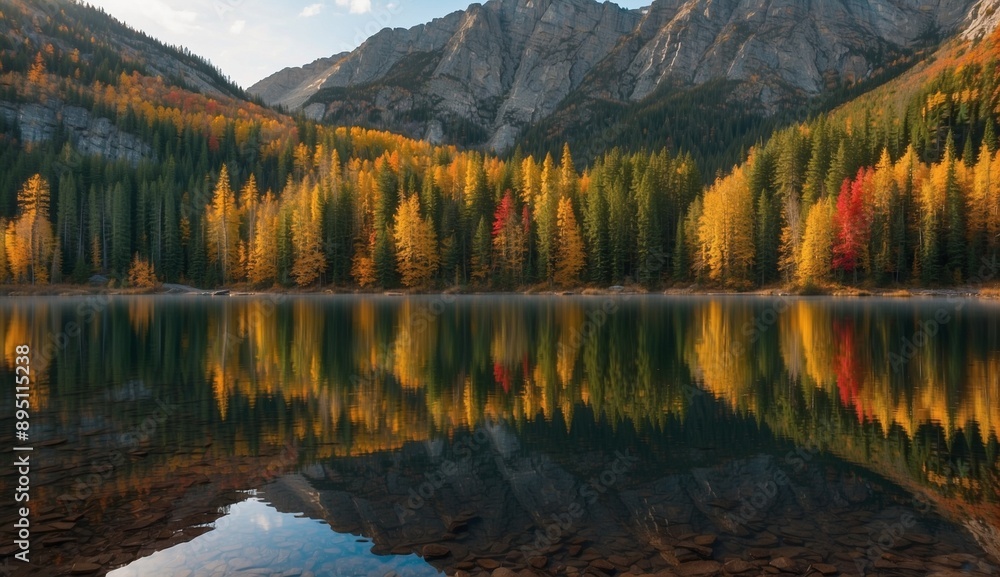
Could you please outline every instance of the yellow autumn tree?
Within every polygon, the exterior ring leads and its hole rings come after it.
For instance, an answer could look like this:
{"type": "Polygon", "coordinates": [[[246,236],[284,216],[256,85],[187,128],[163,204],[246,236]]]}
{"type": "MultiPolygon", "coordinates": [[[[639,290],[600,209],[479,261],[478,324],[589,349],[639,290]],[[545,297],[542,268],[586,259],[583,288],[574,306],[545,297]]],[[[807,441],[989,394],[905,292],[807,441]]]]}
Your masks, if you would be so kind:
{"type": "Polygon", "coordinates": [[[352,260],[352,265],[351,274],[360,287],[367,288],[374,286],[376,279],[374,258],[372,256],[372,252],[374,244],[374,232],[368,242],[360,242],[356,243],[352,260]]]}
{"type": "Polygon", "coordinates": [[[397,264],[404,285],[408,287],[424,286],[430,283],[439,266],[436,234],[430,221],[421,217],[418,197],[414,194],[401,203],[396,213],[393,228],[393,234],[397,250],[397,264]]]}
{"type": "Polygon", "coordinates": [[[239,257],[238,253],[240,218],[235,199],[235,194],[231,187],[229,174],[227,166],[223,164],[214,192],[212,203],[208,208],[207,213],[209,240],[207,245],[209,259],[214,265],[218,266],[222,281],[227,283],[235,279],[239,266],[239,257]]]}
{"type": "Polygon", "coordinates": [[[303,185],[300,192],[291,227],[294,258],[291,274],[299,286],[308,286],[314,284],[326,270],[327,265],[322,245],[322,196],[319,186],[307,186],[303,185]]]}
{"type": "Polygon", "coordinates": [[[37,173],[29,179],[18,193],[18,202],[19,216],[7,225],[5,243],[10,272],[16,282],[47,283],[54,250],[54,235],[49,216],[51,193],[49,183],[37,173]]]}
{"type": "Polygon", "coordinates": [[[833,221],[833,202],[829,196],[818,201],[810,208],[806,221],[797,273],[798,279],[801,284],[825,280],[830,273],[832,260],[832,242],[835,235],[833,221]]]}
{"type": "Polygon", "coordinates": [[[128,274],[129,286],[136,288],[154,288],[160,285],[153,266],[148,260],[141,259],[137,251],[134,255],[128,274]]]}
{"type": "Polygon", "coordinates": [[[557,211],[557,222],[558,230],[555,281],[558,285],[569,286],[577,283],[585,264],[585,252],[583,238],[570,199],[564,196],[559,199],[557,211]]]}
{"type": "Polygon", "coordinates": [[[699,227],[699,239],[711,280],[726,282],[741,282],[748,279],[755,255],[754,232],[753,228],[755,216],[754,202],[742,167],[737,167],[730,176],[720,179],[705,193],[699,227]]]}
{"type": "Polygon", "coordinates": [[[968,199],[968,226],[970,235],[974,238],[981,237],[986,239],[986,247],[991,254],[995,252],[1000,244],[1000,188],[1000,152],[991,157],[988,147],[984,142],[981,150],[978,162],[973,169],[973,183],[968,199]]]}
{"type": "Polygon", "coordinates": [[[252,220],[253,224],[250,241],[250,247],[248,259],[248,277],[252,283],[261,284],[275,281],[277,276],[277,254],[278,204],[272,193],[268,190],[263,199],[255,209],[255,216],[252,220]]]}

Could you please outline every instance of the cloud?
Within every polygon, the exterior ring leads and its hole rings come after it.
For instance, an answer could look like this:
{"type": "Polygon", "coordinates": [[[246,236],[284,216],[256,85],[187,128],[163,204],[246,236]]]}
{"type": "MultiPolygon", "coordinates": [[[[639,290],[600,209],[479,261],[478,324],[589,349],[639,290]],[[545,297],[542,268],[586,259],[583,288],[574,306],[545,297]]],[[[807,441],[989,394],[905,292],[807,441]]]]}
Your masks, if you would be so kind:
{"type": "Polygon", "coordinates": [[[134,0],[93,0],[93,4],[104,9],[118,18],[127,22],[135,27],[144,28],[149,28],[149,23],[153,23],[171,33],[179,35],[192,35],[198,33],[201,29],[199,22],[199,14],[196,10],[197,6],[190,6],[186,9],[175,7],[163,0],[147,0],[143,2],[134,2],[134,0]]]}
{"type": "Polygon", "coordinates": [[[241,34],[245,28],[246,24],[246,20],[238,20],[234,22],[230,28],[230,33],[236,35],[241,34]]]}
{"type": "Polygon", "coordinates": [[[153,2],[144,3],[144,7],[152,17],[161,22],[163,26],[173,33],[182,34],[190,34],[196,32],[199,28],[196,21],[198,20],[198,13],[190,10],[178,10],[162,2],[155,1],[153,2]]]}
{"type": "Polygon", "coordinates": [[[347,8],[350,14],[364,14],[372,11],[372,7],[371,0],[335,0],[338,7],[347,8]]]}
{"type": "MultiPolygon", "coordinates": [[[[316,16],[320,13],[323,7],[322,3],[316,3],[305,7],[298,16],[307,18],[316,16]]],[[[338,0],[339,5],[340,0],[338,0]]]]}

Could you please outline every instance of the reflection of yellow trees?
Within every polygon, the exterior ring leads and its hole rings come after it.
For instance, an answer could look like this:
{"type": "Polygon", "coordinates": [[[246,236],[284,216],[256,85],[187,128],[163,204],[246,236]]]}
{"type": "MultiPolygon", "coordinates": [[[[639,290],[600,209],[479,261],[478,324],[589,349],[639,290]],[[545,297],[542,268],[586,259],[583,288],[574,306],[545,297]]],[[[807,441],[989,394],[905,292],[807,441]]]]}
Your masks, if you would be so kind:
{"type": "MultiPolygon", "coordinates": [[[[55,352],[54,347],[63,328],[59,323],[58,318],[50,314],[50,309],[44,306],[28,307],[8,306],[0,310],[0,344],[7,371],[14,372],[16,365],[16,346],[27,345],[31,347],[30,361],[31,401],[32,408],[45,408],[49,402],[48,369],[55,352]]],[[[13,382],[12,377],[8,384],[13,382]]]]}
{"type": "Polygon", "coordinates": [[[567,305],[558,307],[559,315],[559,334],[556,346],[557,356],[557,365],[556,369],[562,388],[569,387],[574,381],[574,372],[579,356],[579,346],[584,324],[584,311],[578,306],[567,305]]]}
{"type": "Polygon", "coordinates": [[[713,301],[698,308],[692,324],[692,336],[694,343],[695,374],[700,376],[705,388],[717,396],[727,399],[736,410],[756,410],[756,405],[752,390],[754,382],[753,367],[753,352],[750,348],[750,335],[741,329],[746,325],[752,326],[753,317],[749,308],[744,303],[730,306],[719,301],[713,301]]]}
{"type": "MultiPolygon", "coordinates": [[[[277,396],[309,405],[308,422],[296,424],[296,435],[333,439],[341,426],[350,425],[352,443],[338,451],[380,451],[490,419],[571,418],[575,407],[585,405],[612,418],[653,422],[669,413],[684,413],[684,395],[662,371],[666,326],[638,324],[614,317],[594,328],[587,324],[586,305],[570,300],[550,303],[531,316],[514,301],[464,311],[460,319],[444,319],[419,300],[394,301],[393,306],[361,298],[350,307],[349,336],[341,327],[324,324],[318,301],[298,300],[292,307],[291,336],[279,330],[278,316],[257,300],[227,308],[228,319],[211,319],[207,371],[220,411],[225,415],[235,394],[255,398],[261,395],[277,396]],[[323,343],[344,343],[345,368],[331,369],[323,343]],[[462,354],[437,348],[472,337],[472,345],[462,354]]],[[[898,348],[899,337],[867,313],[845,316],[827,301],[796,300],[758,331],[769,310],[747,301],[713,301],[695,304],[674,351],[704,388],[738,411],[768,412],[773,402],[760,396],[781,377],[762,357],[779,352],[784,375],[801,384],[807,399],[819,388],[864,420],[879,422],[885,431],[895,424],[911,435],[925,422],[941,423],[947,431],[961,430],[975,421],[991,432],[1000,425],[996,405],[989,401],[1000,394],[1000,354],[984,358],[969,350],[966,363],[931,345],[910,361],[905,387],[888,363],[872,357],[873,352],[898,348]],[[969,367],[963,372],[945,370],[953,366],[969,367]]]]}
{"type": "Polygon", "coordinates": [[[134,332],[141,336],[145,336],[149,329],[152,319],[155,306],[153,299],[132,299],[128,301],[128,307],[129,319],[134,332]]]}
{"type": "Polygon", "coordinates": [[[808,377],[812,385],[830,391],[836,382],[833,366],[834,344],[832,319],[828,306],[822,303],[803,301],[799,301],[791,304],[788,310],[781,315],[779,325],[782,355],[790,374],[796,377],[808,377]]]}
{"type": "MultiPolygon", "coordinates": [[[[690,379],[738,412],[752,411],[769,420],[798,418],[793,412],[773,412],[800,393],[810,408],[821,390],[861,421],[877,421],[885,432],[895,425],[912,437],[926,423],[939,423],[948,434],[978,423],[986,436],[1000,431],[1000,354],[981,347],[949,348],[939,339],[921,348],[899,373],[884,357],[901,346],[900,328],[863,308],[843,312],[827,301],[797,300],[780,309],[749,300],[692,301],[658,318],[659,305],[643,302],[594,322],[594,301],[565,299],[527,305],[511,300],[484,306],[437,309],[422,299],[358,299],[333,310],[326,300],[303,298],[278,306],[266,299],[229,299],[205,308],[180,335],[177,354],[200,350],[197,366],[224,422],[263,442],[284,440],[289,431],[299,440],[318,443],[321,453],[337,454],[384,450],[493,419],[514,420],[561,417],[570,423],[575,407],[586,406],[614,421],[661,424],[669,413],[683,418],[690,379]]],[[[87,342],[101,342],[95,335],[115,333],[118,342],[158,348],[173,315],[158,314],[156,300],[136,299],[122,305],[127,315],[101,316],[84,326],[87,342]]],[[[0,339],[6,371],[14,367],[14,346],[28,342],[40,349],[73,315],[57,314],[48,306],[0,307],[0,339]]],[[[78,375],[71,346],[51,378],[65,389],[78,375]]],[[[36,403],[47,403],[45,355],[34,355],[36,403]]],[[[155,384],[156,376],[102,373],[96,380],[121,381],[138,377],[155,384]]],[[[95,357],[75,359],[96,370],[95,357]]],[[[93,354],[108,354],[96,345],[93,354]]]]}
{"type": "Polygon", "coordinates": [[[392,366],[386,368],[390,368],[403,388],[419,389],[428,383],[427,368],[431,357],[437,345],[437,315],[433,314],[425,303],[417,304],[410,300],[405,300],[401,306],[398,317],[392,351],[392,366]]]}

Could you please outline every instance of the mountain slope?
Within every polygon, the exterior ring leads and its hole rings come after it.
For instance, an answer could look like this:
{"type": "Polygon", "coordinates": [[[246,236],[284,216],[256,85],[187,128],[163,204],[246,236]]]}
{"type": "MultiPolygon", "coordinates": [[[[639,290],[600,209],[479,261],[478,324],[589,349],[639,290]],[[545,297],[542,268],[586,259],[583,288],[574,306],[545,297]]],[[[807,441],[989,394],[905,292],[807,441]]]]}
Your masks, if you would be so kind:
{"type": "MultiPolygon", "coordinates": [[[[159,78],[161,89],[197,93],[214,100],[243,103],[247,95],[207,61],[184,50],[169,47],[112,19],[103,13],[75,3],[50,0],[27,2],[20,0],[0,0],[0,71],[5,72],[0,79],[0,125],[15,129],[17,137],[30,145],[66,139],[83,155],[96,154],[112,160],[125,160],[133,165],[156,154],[152,143],[140,136],[123,115],[99,105],[117,89],[134,80],[159,78]]],[[[149,104],[163,104],[156,98],[151,98],[149,104]]]]}
{"type": "Polygon", "coordinates": [[[645,10],[629,10],[588,0],[492,0],[408,30],[382,30],[349,55],[314,64],[314,73],[306,78],[286,69],[248,89],[268,101],[307,106],[311,118],[376,126],[431,140],[487,145],[498,152],[511,148],[526,129],[559,112],[569,115],[604,103],[633,107],[663,96],[666,91],[702,85],[717,80],[733,81],[726,99],[758,105],[765,113],[773,113],[786,104],[881,74],[880,69],[919,46],[958,29],[977,0],[840,0],[833,2],[802,2],[795,0],[756,0],[738,3],[715,0],[658,0],[645,10]],[[279,89],[293,73],[298,83],[284,93],[279,89]]]}

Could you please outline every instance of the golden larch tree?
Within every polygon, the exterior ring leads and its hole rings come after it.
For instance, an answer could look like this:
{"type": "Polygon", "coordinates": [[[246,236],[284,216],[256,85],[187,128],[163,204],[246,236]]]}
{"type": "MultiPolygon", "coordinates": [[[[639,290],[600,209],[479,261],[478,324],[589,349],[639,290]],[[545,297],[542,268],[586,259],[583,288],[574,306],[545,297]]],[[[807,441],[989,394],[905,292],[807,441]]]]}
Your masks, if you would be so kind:
{"type": "Polygon", "coordinates": [[[711,279],[724,282],[748,280],[755,255],[754,230],[755,209],[753,199],[742,167],[737,167],[730,176],[720,179],[705,193],[698,234],[711,279]]]}
{"type": "Polygon", "coordinates": [[[292,237],[294,260],[291,273],[299,286],[308,286],[317,282],[326,270],[327,265],[322,245],[322,199],[320,189],[318,185],[309,186],[303,185],[300,191],[294,218],[292,222],[292,237]]]}
{"type": "Polygon", "coordinates": [[[155,272],[153,265],[147,260],[140,258],[139,253],[135,252],[128,275],[129,285],[134,288],[155,288],[160,284],[155,272]]]}
{"type": "Polygon", "coordinates": [[[224,283],[229,282],[234,279],[239,267],[239,257],[238,253],[239,239],[240,216],[235,199],[235,194],[231,187],[228,169],[223,163],[214,192],[212,203],[208,208],[207,217],[209,230],[208,255],[211,261],[218,266],[224,283]]]}
{"type": "Polygon", "coordinates": [[[829,275],[831,269],[833,240],[835,234],[833,217],[834,213],[831,197],[825,197],[811,207],[806,220],[797,274],[799,282],[803,284],[825,280],[829,275]]]}
{"type": "Polygon", "coordinates": [[[255,216],[251,233],[248,263],[248,276],[251,283],[261,284],[275,281],[277,276],[277,254],[278,204],[272,193],[268,191],[263,200],[255,210],[255,216]]]}
{"type": "Polygon", "coordinates": [[[436,273],[439,265],[439,258],[436,235],[431,222],[421,217],[418,197],[414,194],[401,203],[395,216],[393,235],[397,250],[397,264],[404,285],[408,287],[427,286],[436,273]]]}
{"type": "Polygon", "coordinates": [[[586,258],[584,244],[582,236],[571,201],[566,195],[559,199],[557,211],[557,223],[558,229],[555,283],[565,286],[570,286],[578,282],[581,273],[585,265],[586,258]]]}
{"type": "Polygon", "coordinates": [[[7,259],[11,274],[16,282],[26,282],[44,284],[48,282],[49,272],[54,250],[54,235],[49,216],[51,192],[48,182],[37,173],[29,179],[18,193],[18,202],[19,216],[7,225],[6,236],[7,259]]]}

